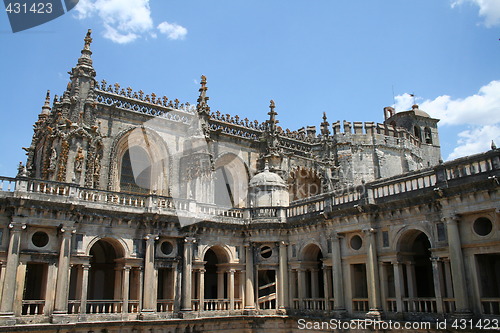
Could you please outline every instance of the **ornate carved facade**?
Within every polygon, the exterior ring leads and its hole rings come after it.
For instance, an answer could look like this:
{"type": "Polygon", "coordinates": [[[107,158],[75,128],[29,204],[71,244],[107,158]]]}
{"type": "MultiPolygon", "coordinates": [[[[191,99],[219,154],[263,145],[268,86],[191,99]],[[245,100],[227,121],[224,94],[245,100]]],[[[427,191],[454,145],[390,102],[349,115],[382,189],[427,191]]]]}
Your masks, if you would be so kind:
{"type": "MultiPolygon", "coordinates": [[[[453,315],[469,318],[500,317],[500,221],[499,204],[500,150],[493,147],[491,151],[444,163],[440,159],[437,122],[415,105],[411,111],[396,113],[390,108],[384,109],[385,123],[336,121],[330,125],[325,114],[318,134],[312,125],[293,132],[279,128],[275,103],[271,101],[268,121],[261,123],[209,110],[206,80],[203,76],[196,106],[95,80],[89,30],[77,65],[72,69],[67,90],[50,104],[49,92],[36,123],[26,165],[21,164],[17,178],[0,177],[0,320],[3,325],[20,325],[30,323],[55,323],[86,332],[89,322],[138,320],[144,328],[153,325],[151,321],[168,319],[168,325],[199,330],[215,324],[213,317],[240,318],[249,333],[255,318],[298,317],[378,318],[402,320],[442,319],[453,315]],[[191,318],[213,318],[195,322],[191,318]]],[[[294,329],[289,322],[280,328],[294,329]]]]}

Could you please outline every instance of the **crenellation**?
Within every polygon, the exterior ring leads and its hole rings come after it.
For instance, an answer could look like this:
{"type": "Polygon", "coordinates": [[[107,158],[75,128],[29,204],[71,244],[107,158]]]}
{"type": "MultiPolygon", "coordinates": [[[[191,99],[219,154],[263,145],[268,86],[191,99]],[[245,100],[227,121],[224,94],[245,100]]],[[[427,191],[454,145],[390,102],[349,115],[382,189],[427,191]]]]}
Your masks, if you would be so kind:
{"type": "Polygon", "coordinates": [[[351,134],[351,129],[352,125],[351,122],[345,121],[344,119],[343,124],[343,133],[346,134],[351,134]]]}

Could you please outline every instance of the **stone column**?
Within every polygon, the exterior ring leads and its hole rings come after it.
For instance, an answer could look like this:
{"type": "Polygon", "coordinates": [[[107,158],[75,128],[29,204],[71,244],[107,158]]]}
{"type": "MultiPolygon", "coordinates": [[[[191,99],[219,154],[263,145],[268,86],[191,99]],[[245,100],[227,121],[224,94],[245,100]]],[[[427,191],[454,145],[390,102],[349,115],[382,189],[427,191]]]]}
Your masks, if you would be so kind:
{"type": "Polygon", "coordinates": [[[334,234],[331,239],[332,243],[332,274],[333,280],[334,302],[334,310],[345,310],[344,292],[343,277],[342,267],[341,252],[340,239],[342,238],[338,234],[334,234]]]}
{"type": "Polygon", "coordinates": [[[291,308],[296,309],[294,299],[296,296],[297,275],[297,274],[296,270],[292,269],[289,272],[290,279],[289,288],[289,303],[291,308]]]}
{"type": "Polygon", "coordinates": [[[138,311],[142,311],[140,310],[143,309],[143,294],[144,276],[144,271],[142,267],[138,267],[138,272],[139,276],[138,281],[139,279],[139,285],[137,286],[138,290],[138,300],[139,302],[138,307],[138,311]]]}
{"type": "Polygon", "coordinates": [[[253,254],[253,248],[251,243],[246,245],[245,244],[245,249],[246,271],[246,277],[245,300],[245,309],[251,310],[255,309],[255,300],[254,281],[254,277],[253,254]]]}
{"type": "Polygon", "coordinates": [[[381,314],[380,297],[380,289],[378,267],[378,260],[377,255],[376,240],[375,235],[376,231],[372,228],[363,231],[366,235],[367,245],[367,280],[369,301],[370,309],[367,315],[373,317],[379,318],[381,314]]]}
{"type": "Polygon", "coordinates": [[[114,300],[118,300],[122,299],[122,286],[123,266],[119,266],[115,267],[114,272],[115,270],[114,290],[114,300]]]}
{"type": "Polygon", "coordinates": [[[316,299],[319,297],[319,274],[319,270],[315,268],[311,269],[311,298],[316,299]]]}
{"type": "Polygon", "coordinates": [[[287,243],[280,241],[279,244],[279,289],[278,293],[279,307],[280,309],[289,308],[289,297],[288,288],[289,288],[288,269],[287,243]]]}
{"type": "Polygon", "coordinates": [[[245,271],[243,270],[241,270],[239,274],[239,291],[240,303],[239,308],[240,310],[243,309],[245,302],[245,271]]]}
{"type": "Polygon", "coordinates": [[[23,292],[25,288],[25,283],[27,264],[24,262],[20,261],[18,265],[16,274],[15,283],[16,281],[15,290],[15,295],[13,308],[15,316],[20,316],[22,312],[22,308],[23,292]]]}
{"type": "Polygon", "coordinates": [[[1,261],[0,266],[1,264],[0,273],[0,295],[4,294],[3,293],[3,288],[5,280],[6,266],[7,262],[5,261],[1,261]]]}
{"type": "Polygon", "coordinates": [[[440,313],[444,313],[443,302],[442,283],[441,285],[442,278],[441,280],[442,273],[439,264],[439,258],[431,258],[433,275],[433,279],[435,294],[437,308],[437,312],[440,313]]]}
{"type": "Polygon", "coordinates": [[[217,298],[220,300],[224,299],[224,276],[225,272],[221,269],[223,268],[219,268],[219,269],[217,272],[217,298]]]}
{"type": "Polygon", "coordinates": [[[387,270],[387,268],[388,264],[384,262],[381,262],[379,266],[380,279],[381,295],[381,305],[383,310],[386,311],[387,309],[388,287],[387,270]]]}
{"type": "Polygon", "coordinates": [[[402,300],[404,290],[403,269],[402,265],[398,262],[393,262],[394,276],[395,292],[396,302],[397,312],[401,313],[404,312],[403,303],[403,298],[402,300]]]}
{"type": "Polygon", "coordinates": [[[2,295],[0,305],[0,316],[11,316],[14,314],[14,310],[13,306],[14,302],[16,287],[16,278],[19,262],[19,255],[21,239],[21,231],[25,229],[27,225],[16,223],[12,223],[9,225],[10,231],[10,237],[7,255],[7,261],[5,271],[4,286],[3,284],[2,295]]]}
{"type": "Polygon", "coordinates": [[[126,264],[123,268],[122,285],[122,291],[121,291],[123,303],[123,307],[122,312],[127,314],[128,310],[129,297],[130,283],[130,273],[131,267],[127,265],[126,264]]]}
{"type": "Polygon", "coordinates": [[[204,276],[206,270],[202,268],[202,269],[199,270],[199,292],[198,290],[199,298],[199,311],[203,311],[204,309],[204,291],[205,289],[204,282],[205,277],[204,276]]]}
{"type": "Polygon", "coordinates": [[[235,270],[233,269],[229,269],[228,274],[228,289],[229,307],[230,310],[234,310],[234,278],[235,270]]]}
{"type": "Polygon", "coordinates": [[[185,239],[183,267],[182,292],[182,298],[181,311],[192,311],[192,288],[191,284],[192,278],[192,259],[193,245],[196,241],[195,238],[190,237],[186,237],[185,239]]]}
{"type": "Polygon", "coordinates": [[[458,225],[458,217],[448,217],[446,219],[448,240],[450,264],[451,266],[453,290],[455,297],[456,312],[459,313],[467,314],[471,313],[469,306],[465,273],[461,242],[458,225]]]}
{"type": "Polygon", "coordinates": [[[406,273],[408,285],[408,297],[412,298],[416,297],[416,290],[415,271],[415,267],[413,262],[408,261],[407,263],[406,261],[406,273]]]}
{"type": "Polygon", "coordinates": [[[90,265],[88,264],[83,264],[82,267],[82,282],[80,299],[81,301],[81,306],[80,313],[84,314],[85,313],[87,312],[87,301],[89,273],[90,265]]]}
{"type": "Polygon", "coordinates": [[[324,304],[325,308],[323,308],[327,311],[331,310],[330,307],[330,297],[331,291],[330,293],[332,283],[331,279],[332,275],[329,271],[329,267],[323,264],[323,278],[324,284],[323,282],[324,288],[324,304]]]}
{"type": "Polygon", "coordinates": [[[69,281],[70,273],[71,240],[72,234],[67,230],[61,229],[61,240],[59,256],[57,275],[56,288],[55,309],[54,314],[64,314],[68,312],[69,281]]]}
{"type": "Polygon", "coordinates": [[[299,305],[299,309],[304,309],[304,303],[306,288],[306,275],[305,277],[306,270],[303,268],[299,268],[298,271],[298,293],[299,305]]]}
{"type": "Polygon", "coordinates": [[[143,293],[143,305],[142,312],[155,312],[156,308],[156,293],[158,280],[154,278],[156,277],[154,262],[154,255],[155,235],[149,235],[145,237],[146,243],[145,255],[143,283],[144,288],[143,293]]]}
{"type": "Polygon", "coordinates": [[[450,262],[449,258],[445,258],[443,259],[444,267],[444,272],[446,284],[446,296],[450,298],[452,298],[454,297],[452,281],[451,275],[451,271],[450,262]]]}

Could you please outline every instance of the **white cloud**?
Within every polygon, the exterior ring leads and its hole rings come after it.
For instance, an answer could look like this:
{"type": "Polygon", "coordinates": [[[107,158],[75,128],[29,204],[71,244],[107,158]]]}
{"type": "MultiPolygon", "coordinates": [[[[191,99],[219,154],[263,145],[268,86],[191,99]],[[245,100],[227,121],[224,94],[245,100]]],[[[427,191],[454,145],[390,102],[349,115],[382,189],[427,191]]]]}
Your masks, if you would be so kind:
{"type": "MultiPolygon", "coordinates": [[[[156,38],[155,30],[149,4],[149,0],[80,0],[78,4],[75,8],[77,19],[84,19],[92,17],[96,15],[102,22],[104,29],[103,35],[114,42],[123,44],[131,42],[146,35],[156,38]]],[[[174,30],[174,36],[182,36],[182,38],[171,38],[167,35],[171,39],[182,39],[187,33],[187,29],[179,25],[175,25],[177,33],[174,30]]]]}
{"type": "Polygon", "coordinates": [[[500,143],[500,124],[493,125],[487,125],[468,130],[463,131],[459,133],[458,145],[448,157],[448,159],[454,159],[459,157],[473,154],[486,151],[491,149],[491,142],[493,139],[496,144],[500,143]]]}
{"type": "Polygon", "coordinates": [[[157,28],[161,33],[166,34],[168,38],[173,40],[184,39],[187,33],[187,29],[177,24],[173,23],[169,23],[165,21],[165,22],[160,23],[157,27],[157,28]]]}
{"type": "MultiPolygon", "coordinates": [[[[421,98],[417,98],[417,103],[420,109],[426,112],[433,117],[441,120],[439,124],[442,126],[466,126],[469,128],[463,131],[458,134],[457,146],[447,158],[450,159],[483,151],[488,150],[492,140],[500,144],[500,81],[492,81],[479,89],[478,93],[461,99],[454,99],[447,95],[443,95],[431,100],[424,100],[421,98]]],[[[413,98],[408,94],[404,94],[395,97],[396,103],[394,107],[398,111],[410,110],[413,103],[413,98]]]]}
{"type": "Polygon", "coordinates": [[[492,27],[496,25],[500,25],[500,0],[455,0],[452,4],[452,8],[465,3],[472,3],[479,6],[479,15],[485,19],[484,23],[488,27],[492,27]]]}

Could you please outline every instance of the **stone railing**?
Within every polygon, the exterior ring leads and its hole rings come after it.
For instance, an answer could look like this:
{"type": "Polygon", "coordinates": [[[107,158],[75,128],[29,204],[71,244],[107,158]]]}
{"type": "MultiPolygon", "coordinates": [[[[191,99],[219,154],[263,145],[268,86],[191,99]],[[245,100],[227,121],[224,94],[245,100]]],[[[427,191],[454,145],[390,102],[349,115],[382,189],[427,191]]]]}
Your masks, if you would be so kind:
{"type": "Polygon", "coordinates": [[[303,304],[303,308],[306,310],[325,310],[325,300],[321,298],[305,298],[302,300],[303,304]]]}
{"type": "Polygon", "coordinates": [[[158,299],[157,302],[157,311],[160,312],[170,312],[174,311],[174,300],[172,299],[158,299]]]}
{"type": "Polygon", "coordinates": [[[380,198],[418,190],[427,188],[432,187],[436,184],[436,176],[433,170],[427,170],[414,175],[407,176],[396,179],[392,179],[387,181],[377,181],[370,184],[373,187],[370,189],[373,193],[373,198],[377,199],[380,198]]]}
{"type": "Polygon", "coordinates": [[[437,313],[437,305],[436,298],[425,298],[419,297],[417,298],[403,298],[403,306],[405,312],[411,312],[432,313],[437,313]]]}
{"type": "Polygon", "coordinates": [[[15,191],[16,187],[16,180],[15,178],[5,177],[1,177],[0,175],[0,192],[11,192],[15,191]]]}
{"type": "Polygon", "coordinates": [[[22,303],[22,315],[44,315],[45,300],[23,300],[22,303]]]}
{"type": "Polygon", "coordinates": [[[369,311],[369,300],[366,296],[366,298],[362,298],[356,297],[358,298],[352,298],[352,311],[355,312],[365,312],[365,313],[369,311]]]}
{"type": "Polygon", "coordinates": [[[148,98],[141,99],[119,95],[115,93],[107,92],[100,90],[96,90],[96,101],[101,104],[115,107],[152,116],[164,118],[171,121],[186,124],[190,124],[192,120],[193,114],[192,108],[188,105],[176,103],[169,103],[165,104],[162,100],[158,99],[159,100],[148,98]]]}
{"type": "Polygon", "coordinates": [[[500,315],[500,297],[489,297],[487,298],[483,297],[480,299],[481,303],[482,312],[483,314],[494,315],[500,315]]]}

